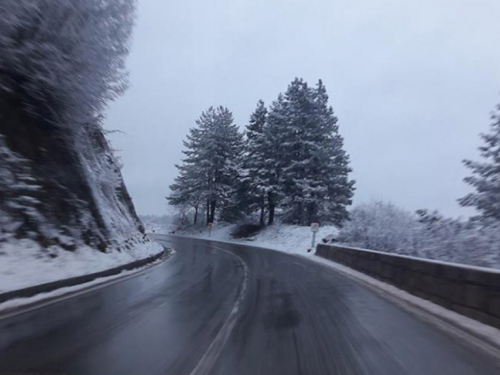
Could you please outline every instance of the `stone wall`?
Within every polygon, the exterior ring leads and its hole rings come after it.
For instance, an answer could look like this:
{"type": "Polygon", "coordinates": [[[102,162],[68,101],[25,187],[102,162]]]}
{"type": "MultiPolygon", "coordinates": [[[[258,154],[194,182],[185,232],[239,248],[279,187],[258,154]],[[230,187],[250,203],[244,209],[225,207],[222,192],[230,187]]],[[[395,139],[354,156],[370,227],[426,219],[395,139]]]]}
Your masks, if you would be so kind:
{"type": "Polygon", "coordinates": [[[329,259],[396,286],[413,294],[469,317],[500,329],[500,271],[490,269],[460,265],[379,252],[339,246],[318,244],[316,255],[329,259]]]}

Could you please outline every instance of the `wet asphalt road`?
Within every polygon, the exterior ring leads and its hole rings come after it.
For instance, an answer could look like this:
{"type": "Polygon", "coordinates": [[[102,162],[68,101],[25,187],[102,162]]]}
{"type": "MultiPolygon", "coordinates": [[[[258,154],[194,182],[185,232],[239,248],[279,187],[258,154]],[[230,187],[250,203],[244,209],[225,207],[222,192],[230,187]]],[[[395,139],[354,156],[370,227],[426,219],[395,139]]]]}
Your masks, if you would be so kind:
{"type": "Polygon", "coordinates": [[[42,308],[0,320],[0,373],[22,373],[88,375],[208,374],[239,375],[251,374],[290,375],[338,374],[389,375],[419,374],[426,375],[499,375],[500,370],[489,358],[422,321],[352,280],[322,265],[303,258],[262,249],[236,245],[162,236],[160,240],[178,251],[171,259],[136,277],[42,308]]]}

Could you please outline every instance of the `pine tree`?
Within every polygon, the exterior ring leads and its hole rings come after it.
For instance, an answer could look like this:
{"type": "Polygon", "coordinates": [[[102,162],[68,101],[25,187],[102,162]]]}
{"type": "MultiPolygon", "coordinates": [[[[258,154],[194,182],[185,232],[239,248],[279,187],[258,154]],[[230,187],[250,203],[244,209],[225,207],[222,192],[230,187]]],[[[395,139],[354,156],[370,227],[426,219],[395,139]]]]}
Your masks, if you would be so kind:
{"type": "Polygon", "coordinates": [[[175,178],[175,182],[170,187],[171,193],[167,198],[170,205],[182,207],[186,205],[193,207],[195,211],[193,223],[197,225],[198,219],[198,215],[200,207],[207,198],[207,190],[208,186],[206,174],[203,168],[203,140],[204,134],[200,128],[195,127],[190,129],[187,139],[183,143],[185,149],[183,153],[186,157],[181,165],[175,165],[179,171],[179,175],[175,178]]]}
{"type": "Polygon", "coordinates": [[[210,107],[207,111],[203,112],[200,118],[196,123],[197,127],[191,129],[187,139],[184,143],[186,150],[182,152],[186,155],[182,165],[178,166],[179,172],[176,182],[171,187],[172,193],[168,199],[173,205],[185,203],[187,198],[200,204],[204,202],[207,223],[214,222],[218,211],[222,220],[232,220],[237,214],[237,203],[236,194],[239,177],[239,168],[238,163],[243,147],[243,138],[234,122],[232,114],[227,108],[221,107],[216,108],[210,107]]]}
{"type": "Polygon", "coordinates": [[[266,125],[268,112],[264,102],[260,99],[255,110],[251,115],[249,123],[246,128],[246,143],[244,159],[242,163],[244,176],[241,182],[242,186],[241,190],[246,192],[242,196],[245,204],[251,212],[258,210],[260,211],[260,226],[265,225],[266,197],[265,164],[265,160],[267,152],[264,140],[264,130],[266,125]]]}
{"type": "Polygon", "coordinates": [[[482,215],[485,219],[492,218],[490,219],[500,220],[500,105],[497,105],[496,110],[491,117],[493,121],[491,125],[490,133],[480,135],[485,144],[479,148],[481,157],[485,160],[482,163],[469,160],[463,160],[466,167],[472,170],[473,175],[464,179],[469,184],[475,188],[476,192],[470,194],[459,200],[460,204],[467,207],[475,207],[482,215]]]}
{"type": "Polygon", "coordinates": [[[278,141],[279,147],[278,163],[282,169],[279,186],[283,197],[283,217],[286,222],[305,226],[313,222],[326,222],[339,225],[348,218],[346,207],[351,204],[354,182],[349,180],[348,175],[351,171],[348,157],[343,149],[343,140],[338,131],[337,120],[328,104],[327,91],[320,80],[315,90],[311,88],[301,79],[295,79],[288,88],[281,103],[278,116],[278,141]]]}
{"type": "Polygon", "coordinates": [[[307,83],[300,79],[295,79],[289,86],[285,94],[284,106],[286,115],[282,128],[283,141],[281,142],[282,148],[282,155],[284,163],[283,174],[283,183],[282,187],[285,198],[284,217],[284,221],[300,225],[305,225],[306,218],[304,216],[305,206],[307,202],[307,190],[309,187],[311,176],[309,174],[315,172],[310,170],[311,164],[310,159],[311,157],[310,148],[314,146],[316,142],[312,138],[318,134],[314,134],[314,110],[312,92],[308,87],[307,83]]]}
{"type": "Polygon", "coordinates": [[[177,206],[188,206],[194,209],[193,225],[197,225],[198,221],[200,207],[203,201],[203,182],[206,180],[203,178],[202,171],[194,164],[184,164],[175,166],[179,169],[179,174],[176,178],[174,184],[170,185],[171,195],[167,199],[170,205],[177,206]]]}
{"type": "Polygon", "coordinates": [[[326,221],[340,226],[348,217],[347,206],[351,205],[354,192],[355,181],[349,179],[349,175],[352,171],[349,158],[345,151],[343,138],[339,133],[338,119],[334,115],[333,109],[328,103],[328,96],[325,87],[320,79],[314,93],[318,129],[322,136],[318,138],[319,144],[316,148],[313,160],[315,164],[317,179],[316,190],[320,185],[327,188],[323,190],[319,189],[316,193],[312,194],[312,201],[309,207],[309,220],[316,221],[326,221]]]}
{"type": "Polygon", "coordinates": [[[216,210],[220,210],[221,219],[227,221],[232,221],[237,214],[236,190],[237,186],[239,166],[238,163],[240,155],[243,150],[243,137],[233,119],[232,113],[226,108],[219,107],[215,110],[209,111],[208,122],[208,137],[204,138],[206,150],[205,157],[205,164],[207,164],[209,175],[209,189],[210,216],[209,221],[214,223],[216,210]]]}
{"type": "Polygon", "coordinates": [[[283,139],[286,134],[284,131],[284,127],[286,119],[286,114],[284,104],[284,98],[281,93],[272,104],[269,111],[267,121],[264,127],[264,133],[262,149],[263,149],[263,167],[261,173],[262,186],[266,194],[268,213],[268,225],[273,225],[275,218],[275,213],[283,198],[282,191],[282,180],[283,168],[286,163],[285,156],[282,151],[283,139]]]}

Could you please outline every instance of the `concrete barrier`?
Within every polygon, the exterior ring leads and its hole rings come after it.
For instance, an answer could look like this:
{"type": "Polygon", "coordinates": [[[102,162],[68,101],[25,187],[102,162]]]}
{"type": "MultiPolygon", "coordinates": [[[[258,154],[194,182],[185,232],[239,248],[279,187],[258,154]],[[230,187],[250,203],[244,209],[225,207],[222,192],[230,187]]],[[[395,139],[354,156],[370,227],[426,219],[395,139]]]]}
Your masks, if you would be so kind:
{"type": "Polygon", "coordinates": [[[17,298],[25,298],[34,296],[38,294],[50,292],[61,288],[74,286],[92,281],[99,278],[116,275],[126,270],[132,270],[144,266],[157,260],[167,255],[168,251],[164,247],[163,251],[147,258],[142,259],[120,266],[110,269],[94,273],[57,281],[42,284],[31,287],[12,291],[0,294],[0,303],[17,298]]]}
{"type": "Polygon", "coordinates": [[[485,268],[461,265],[392,254],[375,251],[332,245],[318,244],[316,255],[329,259],[391,284],[420,297],[431,301],[444,307],[497,328],[500,328],[500,271],[485,268]]]}

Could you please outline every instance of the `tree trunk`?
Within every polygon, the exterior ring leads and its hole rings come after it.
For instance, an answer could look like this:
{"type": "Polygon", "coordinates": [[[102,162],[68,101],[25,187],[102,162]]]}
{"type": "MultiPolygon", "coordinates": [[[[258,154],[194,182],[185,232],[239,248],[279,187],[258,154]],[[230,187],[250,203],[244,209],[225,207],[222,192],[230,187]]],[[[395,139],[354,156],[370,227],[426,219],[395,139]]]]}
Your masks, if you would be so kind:
{"type": "Polygon", "coordinates": [[[208,222],[214,223],[215,215],[216,206],[216,202],[214,199],[210,204],[210,221],[208,222]]]}
{"type": "Polygon", "coordinates": [[[274,224],[275,206],[273,197],[272,193],[269,193],[268,195],[269,207],[269,212],[268,225],[270,225],[274,224]]]}
{"type": "Polygon", "coordinates": [[[196,225],[197,224],[198,214],[198,207],[199,209],[198,204],[195,208],[194,223],[192,224],[196,225]]]}
{"type": "Polygon", "coordinates": [[[308,219],[306,223],[306,225],[309,225],[313,223],[318,223],[319,221],[318,208],[316,204],[315,203],[311,203],[308,207],[307,213],[308,215],[308,219]]]}
{"type": "Polygon", "coordinates": [[[210,222],[210,202],[208,198],[207,197],[206,212],[206,224],[208,225],[210,222]]]}
{"type": "Polygon", "coordinates": [[[261,199],[261,204],[260,211],[261,209],[260,216],[260,225],[263,227],[265,224],[265,198],[262,194],[261,199]]]}

